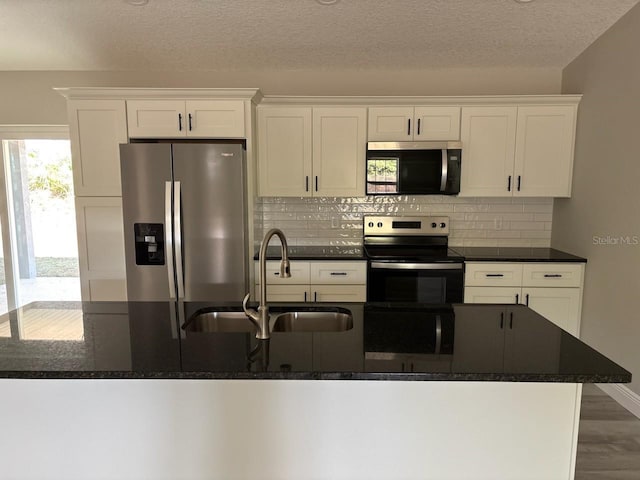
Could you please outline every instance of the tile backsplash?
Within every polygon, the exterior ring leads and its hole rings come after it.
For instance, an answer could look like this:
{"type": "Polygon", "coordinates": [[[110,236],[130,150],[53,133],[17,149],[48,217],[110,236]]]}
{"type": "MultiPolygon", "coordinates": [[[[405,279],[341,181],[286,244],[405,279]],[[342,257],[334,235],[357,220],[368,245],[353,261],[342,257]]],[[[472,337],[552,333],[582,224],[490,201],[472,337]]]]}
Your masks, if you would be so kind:
{"type": "Polygon", "coordinates": [[[259,197],[255,199],[254,219],[256,248],[258,247],[265,231],[271,228],[281,228],[286,235],[290,245],[333,245],[362,246],[363,215],[449,215],[451,228],[449,240],[450,246],[487,246],[550,247],[553,204],[553,198],[481,198],[441,196],[371,196],[335,198],[259,197]]]}

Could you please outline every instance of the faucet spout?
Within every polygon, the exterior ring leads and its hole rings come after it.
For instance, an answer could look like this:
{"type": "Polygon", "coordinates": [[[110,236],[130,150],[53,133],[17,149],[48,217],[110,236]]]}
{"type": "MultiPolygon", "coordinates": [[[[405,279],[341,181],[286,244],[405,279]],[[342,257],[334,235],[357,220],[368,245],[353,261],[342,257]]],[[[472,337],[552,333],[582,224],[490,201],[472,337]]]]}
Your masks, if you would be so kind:
{"type": "Polygon", "coordinates": [[[288,247],[286,238],[283,232],[279,229],[274,228],[268,231],[265,235],[261,244],[259,255],[259,278],[261,293],[259,306],[257,311],[247,307],[247,302],[249,298],[250,294],[246,295],[243,302],[243,308],[246,315],[259,327],[255,338],[262,339],[267,339],[270,337],[269,326],[269,309],[266,294],[266,265],[267,249],[269,242],[274,235],[280,239],[281,247],[280,278],[288,278],[291,276],[290,269],[290,263],[288,257],[288,247]]]}

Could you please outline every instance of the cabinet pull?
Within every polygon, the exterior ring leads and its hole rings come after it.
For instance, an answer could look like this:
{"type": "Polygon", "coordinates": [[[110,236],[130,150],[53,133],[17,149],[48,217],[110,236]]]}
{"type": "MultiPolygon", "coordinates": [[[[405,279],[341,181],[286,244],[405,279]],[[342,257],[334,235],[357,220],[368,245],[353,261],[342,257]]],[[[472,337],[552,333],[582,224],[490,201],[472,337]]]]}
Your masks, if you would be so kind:
{"type": "Polygon", "coordinates": [[[517,191],[520,191],[521,189],[521,177],[522,176],[518,175],[517,186],[517,191]]]}
{"type": "Polygon", "coordinates": [[[188,115],[188,130],[191,131],[192,131],[192,115],[190,112],[188,115]]]}
{"type": "Polygon", "coordinates": [[[544,277],[547,278],[561,278],[562,276],[562,274],[544,274],[544,277]]]}
{"type": "Polygon", "coordinates": [[[512,176],[510,174],[508,177],[508,191],[511,191],[511,180],[512,176]]]}
{"type": "Polygon", "coordinates": [[[513,312],[510,312],[510,317],[509,328],[512,329],[513,329],[513,312]]]}
{"type": "Polygon", "coordinates": [[[314,302],[317,302],[317,291],[314,291],[314,302]]]}
{"type": "Polygon", "coordinates": [[[418,119],[417,124],[417,135],[420,135],[421,125],[421,119],[418,119]]]}
{"type": "Polygon", "coordinates": [[[500,329],[503,329],[504,325],[504,312],[501,312],[500,315],[500,329]]]}
{"type": "Polygon", "coordinates": [[[307,302],[307,293],[305,290],[304,295],[304,302],[307,302]]]}
{"type": "Polygon", "coordinates": [[[318,189],[318,176],[315,176],[315,190],[317,193],[318,189]]]}
{"type": "Polygon", "coordinates": [[[515,303],[518,304],[519,302],[519,294],[516,294],[515,299],[515,303]]]}
{"type": "Polygon", "coordinates": [[[182,114],[180,113],[178,114],[179,124],[179,131],[182,131],[182,114]]]}
{"type": "Polygon", "coordinates": [[[309,176],[306,176],[305,179],[305,191],[308,192],[309,190],[309,176]]]}
{"type": "Polygon", "coordinates": [[[349,274],[346,272],[330,272],[330,275],[333,276],[346,276],[349,274]]]}
{"type": "Polygon", "coordinates": [[[410,135],[411,133],[411,119],[408,119],[408,124],[407,135],[410,135]]]}
{"type": "Polygon", "coordinates": [[[274,272],[274,274],[275,276],[279,276],[279,272],[274,272]]]}
{"type": "Polygon", "coordinates": [[[504,274],[485,274],[486,277],[504,277],[504,274]]]}
{"type": "Polygon", "coordinates": [[[529,306],[529,294],[526,294],[525,297],[525,305],[528,306],[529,306]]]}

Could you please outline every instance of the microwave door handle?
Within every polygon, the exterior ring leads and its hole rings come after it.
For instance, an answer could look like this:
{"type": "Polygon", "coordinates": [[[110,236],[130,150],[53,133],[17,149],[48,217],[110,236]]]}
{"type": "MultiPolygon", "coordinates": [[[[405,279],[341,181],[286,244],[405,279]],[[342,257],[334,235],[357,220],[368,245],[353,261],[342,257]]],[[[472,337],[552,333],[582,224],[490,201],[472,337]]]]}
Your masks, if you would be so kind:
{"type": "Polygon", "coordinates": [[[448,178],[448,153],[447,149],[442,149],[442,162],[440,191],[443,192],[445,191],[448,178]]]}

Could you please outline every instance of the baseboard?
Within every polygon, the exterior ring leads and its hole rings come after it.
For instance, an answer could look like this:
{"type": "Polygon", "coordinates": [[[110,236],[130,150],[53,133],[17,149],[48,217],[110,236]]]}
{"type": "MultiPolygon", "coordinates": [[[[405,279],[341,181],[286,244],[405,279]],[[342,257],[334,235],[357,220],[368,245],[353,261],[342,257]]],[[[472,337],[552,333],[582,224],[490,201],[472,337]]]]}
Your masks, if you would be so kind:
{"type": "Polygon", "coordinates": [[[615,400],[622,406],[634,415],[640,419],[640,396],[631,390],[627,386],[620,384],[595,384],[601,389],[615,400]]]}

